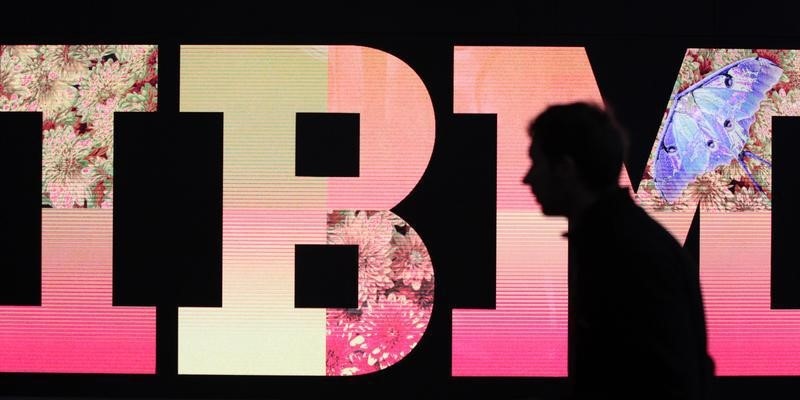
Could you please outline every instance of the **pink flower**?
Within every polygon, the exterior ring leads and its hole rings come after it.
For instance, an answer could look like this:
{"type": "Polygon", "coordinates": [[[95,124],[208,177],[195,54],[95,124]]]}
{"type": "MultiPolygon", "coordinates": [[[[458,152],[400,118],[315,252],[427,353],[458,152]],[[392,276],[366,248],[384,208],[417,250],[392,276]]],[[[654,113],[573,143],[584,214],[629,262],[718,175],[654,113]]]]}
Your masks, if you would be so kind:
{"type": "Polygon", "coordinates": [[[390,212],[336,211],[328,216],[328,244],[357,244],[359,248],[359,307],[355,309],[328,309],[326,316],[326,374],[331,375],[347,375],[364,374],[386,368],[400,360],[414,348],[424,332],[429,320],[433,297],[433,270],[430,258],[424,243],[412,229],[402,229],[403,221],[390,212]]]}
{"type": "Polygon", "coordinates": [[[326,374],[335,376],[364,374],[378,369],[368,364],[367,346],[365,337],[368,327],[361,323],[360,318],[362,314],[359,309],[328,309],[326,315],[326,374]]]}
{"type": "Polygon", "coordinates": [[[93,122],[97,120],[111,117],[114,111],[118,111],[118,104],[126,92],[131,89],[134,83],[130,69],[126,68],[117,62],[108,61],[95,65],[90,74],[82,78],[80,86],[80,94],[77,104],[77,110],[85,122],[93,122]]]}
{"type": "Polygon", "coordinates": [[[91,151],[91,145],[89,141],[82,140],[74,132],[71,126],[57,126],[53,129],[44,131],[43,138],[43,166],[42,171],[44,187],[48,194],[54,208],[69,208],[85,206],[86,200],[91,194],[91,188],[95,183],[96,176],[86,163],[85,158],[91,151]]]}
{"type": "Polygon", "coordinates": [[[364,374],[377,369],[369,365],[368,366],[365,340],[362,335],[349,335],[344,332],[326,336],[326,375],[333,376],[351,375],[364,374]]]}
{"type": "Polygon", "coordinates": [[[50,71],[51,79],[59,79],[71,85],[78,84],[84,74],[88,74],[90,62],[82,51],[84,46],[46,45],[39,48],[43,63],[50,71]]]}
{"type": "Polygon", "coordinates": [[[430,313],[410,302],[403,296],[393,293],[381,298],[372,306],[362,308],[359,316],[354,309],[328,309],[326,323],[327,332],[326,341],[326,370],[328,375],[358,375],[365,374],[389,367],[407,355],[416,345],[423,334],[430,318],[430,313]]]}
{"type": "Polygon", "coordinates": [[[431,281],[433,278],[433,269],[430,257],[426,247],[417,233],[409,228],[409,230],[406,235],[398,234],[394,235],[394,243],[396,247],[392,268],[396,277],[403,281],[403,283],[412,287],[415,291],[419,291],[424,281],[431,281]]]}
{"type": "Polygon", "coordinates": [[[328,244],[354,244],[359,246],[358,299],[360,304],[372,304],[388,289],[392,288],[394,284],[390,277],[391,269],[392,247],[390,243],[394,229],[393,219],[389,218],[388,213],[380,212],[370,215],[362,210],[346,215],[344,221],[328,229],[328,244]]]}
{"type": "Polygon", "coordinates": [[[31,60],[26,66],[21,81],[23,86],[25,86],[31,97],[31,104],[35,104],[44,115],[44,119],[50,119],[61,113],[69,110],[77,100],[78,90],[68,82],[64,81],[56,71],[51,70],[43,58],[36,58],[31,60]]]}
{"type": "Polygon", "coordinates": [[[720,175],[714,172],[708,172],[697,177],[695,181],[687,187],[684,196],[688,196],[692,204],[699,203],[700,207],[703,211],[722,211],[726,209],[727,203],[733,201],[733,195],[727,187],[727,184],[720,175]]]}
{"type": "Polygon", "coordinates": [[[367,338],[368,357],[367,361],[369,365],[378,365],[382,370],[392,365],[407,355],[416,345],[424,332],[430,317],[427,313],[406,300],[405,296],[398,296],[391,294],[376,303],[376,305],[366,310],[362,320],[369,325],[367,338]]]}

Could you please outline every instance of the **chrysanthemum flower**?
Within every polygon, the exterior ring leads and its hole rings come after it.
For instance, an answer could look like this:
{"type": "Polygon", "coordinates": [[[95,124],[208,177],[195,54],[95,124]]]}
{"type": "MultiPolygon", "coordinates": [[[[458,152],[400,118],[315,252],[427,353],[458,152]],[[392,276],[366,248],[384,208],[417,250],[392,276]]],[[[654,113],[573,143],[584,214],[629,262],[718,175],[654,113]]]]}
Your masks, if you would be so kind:
{"type": "Polygon", "coordinates": [[[384,213],[380,212],[369,215],[363,211],[359,211],[346,215],[344,221],[331,228],[328,234],[328,244],[354,244],[359,246],[359,263],[358,282],[359,292],[358,296],[359,304],[374,304],[378,297],[394,286],[390,277],[391,271],[392,250],[391,241],[393,229],[393,220],[384,213]]]}
{"type": "Polygon", "coordinates": [[[91,152],[91,140],[85,137],[76,135],[71,126],[57,126],[53,129],[45,130],[43,140],[43,166],[42,170],[44,190],[49,194],[50,201],[55,208],[83,207],[96,179],[93,168],[86,162],[85,157],[91,152]]]}

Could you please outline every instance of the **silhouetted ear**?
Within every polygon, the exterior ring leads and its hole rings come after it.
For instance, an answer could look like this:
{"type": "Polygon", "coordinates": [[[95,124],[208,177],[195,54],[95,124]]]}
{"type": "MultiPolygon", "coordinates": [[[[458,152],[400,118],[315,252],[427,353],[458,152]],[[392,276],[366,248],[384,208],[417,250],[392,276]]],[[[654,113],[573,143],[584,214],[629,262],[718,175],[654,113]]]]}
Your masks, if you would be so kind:
{"type": "Polygon", "coordinates": [[[561,158],[554,166],[554,174],[561,180],[567,182],[574,182],[580,178],[578,169],[575,161],[572,157],[567,155],[561,158]]]}

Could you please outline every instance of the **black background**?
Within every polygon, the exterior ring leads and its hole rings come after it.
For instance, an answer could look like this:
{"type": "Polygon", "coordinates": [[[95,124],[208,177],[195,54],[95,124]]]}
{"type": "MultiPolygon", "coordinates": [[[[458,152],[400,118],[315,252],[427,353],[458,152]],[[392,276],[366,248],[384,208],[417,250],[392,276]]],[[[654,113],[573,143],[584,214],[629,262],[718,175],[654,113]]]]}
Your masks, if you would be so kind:
{"type": "MultiPolygon", "coordinates": [[[[0,44],[134,43],[159,45],[159,112],[118,118],[115,135],[143,126],[176,146],[154,156],[175,157],[201,169],[195,174],[175,170],[157,171],[186,179],[181,185],[163,183],[163,189],[176,194],[178,218],[147,221],[138,217],[157,211],[169,215],[157,201],[142,207],[126,206],[120,196],[115,207],[115,233],[169,254],[164,260],[133,271],[115,254],[114,304],[157,304],[157,374],[153,376],[68,374],[0,374],[0,397],[39,396],[63,398],[305,398],[331,395],[351,397],[550,398],[565,389],[565,378],[451,378],[451,310],[455,307],[494,307],[495,202],[495,119],[493,115],[453,115],[453,45],[585,46],[602,94],[633,138],[628,170],[638,183],[686,48],[706,47],[800,49],[799,7],[791,2],[703,2],[543,1],[474,6],[413,3],[281,4],[237,4],[226,1],[204,9],[193,6],[184,13],[168,11],[164,5],[131,4],[101,5],[82,4],[4,14],[0,23],[0,44]],[[177,376],[177,305],[219,305],[219,215],[221,174],[208,160],[219,160],[220,116],[178,114],[179,45],[191,44],[243,44],[350,44],[374,47],[405,60],[425,82],[435,108],[437,135],[433,158],[417,188],[393,210],[409,222],[425,240],[436,268],[435,307],[428,331],[412,354],[386,371],[359,377],[301,377],[177,376]],[[208,142],[179,134],[184,127],[207,132],[208,142]],[[192,262],[181,261],[177,254],[196,253],[192,262]],[[199,195],[212,199],[203,204],[188,201],[199,195]],[[158,229],[156,238],[143,233],[158,229]],[[200,249],[196,241],[212,244],[200,249]]],[[[775,148],[773,258],[773,303],[773,308],[800,308],[800,276],[794,272],[789,251],[795,216],[787,194],[795,178],[795,167],[786,162],[800,127],[796,118],[783,118],[774,126],[775,148]]],[[[718,399],[795,398],[800,391],[800,377],[727,377],[718,379],[718,399]]],[[[16,281],[2,277],[5,304],[35,302],[39,291],[35,272],[16,281]]],[[[3,135],[4,150],[6,167],[29,164],[39,149],[3,135]]],[[[131,183],[124,183],[125,160],[117,159],[116,192],[145,197],[137,188],[150,182],[148,170],[130,171],[131,183]]],[[[4,199],[3,208],[38,213],[38,196],[34,205],[15,197],[4,199]]],[[[21,235],[12,246],[37,254],[36,240],[24,242],[21,235]]],[[[25,120],[0,115],[0,126],[26,126],[25,120]]],[[[697,253],[697,219],[686,245],[697,253]]],[[[39,232],[34,221],[18,229],[39,232]]],[[[130,157],[136,157],[137,144],[132,140],[130,157]]]]}

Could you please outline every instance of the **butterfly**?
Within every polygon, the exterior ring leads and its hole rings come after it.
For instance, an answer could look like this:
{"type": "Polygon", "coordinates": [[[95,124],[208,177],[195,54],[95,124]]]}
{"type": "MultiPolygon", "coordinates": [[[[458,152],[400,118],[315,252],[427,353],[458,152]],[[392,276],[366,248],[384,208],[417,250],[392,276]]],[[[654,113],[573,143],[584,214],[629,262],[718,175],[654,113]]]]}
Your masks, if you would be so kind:
{"type": "Polygon", "coordinates": [[[710,73],[700,81],[675,95],[664,125],[655,161],[654,174],[654,183],[664,199],[671,204],[680,197],[684,189],[700,175],[737,159],[758,190],[764,192],[752,175],[745,161],[746,157],[755,158],[771,168],[771,163],[744,148],[749,138],[749,131],[760,105],[766,94],[779,80],[783,71],[777,64],[765,58],[753,57],[734,62],[710,73]]]}

